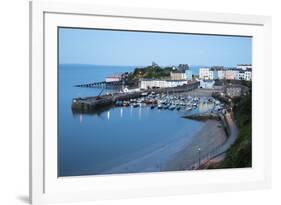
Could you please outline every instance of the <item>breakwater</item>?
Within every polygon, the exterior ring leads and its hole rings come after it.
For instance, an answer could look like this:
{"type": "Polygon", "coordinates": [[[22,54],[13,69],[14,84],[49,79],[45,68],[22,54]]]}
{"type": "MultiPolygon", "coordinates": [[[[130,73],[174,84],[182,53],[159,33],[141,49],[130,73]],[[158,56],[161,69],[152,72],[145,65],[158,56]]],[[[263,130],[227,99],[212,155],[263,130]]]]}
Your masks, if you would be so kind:
{"type": "Polygon", "coordinates": [[[185,118],[193,120],[204,121],[206,121],[211,119],[216,120],[220,120],[220,118],[218,114],[212,114],[214,113],[209,114],[210,113],[206,114],[195,114],[184,116],[182,117],[185,118]]]}
{"type": "Polygon", "coordinates": [[[229,136],[231,135],[231,131],[229,123],[229,119],[223,114],[219,113],[198,113],[200,114],[195,114],[183,116],[183,118],[185,118],[193,120],[203,121],[212,120],[216,120],[221,121],[224,129],[227,136],[229,136]]]}

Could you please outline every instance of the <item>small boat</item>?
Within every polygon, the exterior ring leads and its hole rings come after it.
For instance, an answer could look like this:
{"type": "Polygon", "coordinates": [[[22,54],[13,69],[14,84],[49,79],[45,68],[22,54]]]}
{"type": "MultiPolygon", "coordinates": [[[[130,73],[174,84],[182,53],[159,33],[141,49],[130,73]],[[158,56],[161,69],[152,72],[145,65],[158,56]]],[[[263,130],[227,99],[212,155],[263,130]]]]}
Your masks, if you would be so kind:
{"type": "Polygon", "coordinates": [[[142,91],[141,96],[147,96],[149,94],[147,92],[143,92],[142,91]]]}
{"type": "Polygon", "coordinates": [[[127,107],[129,106],[129,102],[125,101],[124,101],[122,105],[122,106],[127,107]]]}
{"type": "Polygon", "coordinates": [[[192,107],[187,107],[186,110],[188,111],[192,110],[192,107]]]}
{"type": "Polygon", "coordinates": [[[158,109],[162,109],[163,107],[160,103],[158,106],[158,109]]]}
{"type": "Polygon", "coordinates": [[[138,103],[133,103],[133,107],[135,108],[140,106],[140,104],[138,103]]]}
{"type": "Polygon", "coordinates": [[[216,100],[215,103],[217,105],[221,104],[220,103],[220,101],[216,100]]]}
{"type": "Polygon", "coordinates": [[[123,102],[121,101],[116,101],[115,104],[117,106],[122,106],[123,102]]]}
{"type": "Polygon", "coordinates": [[[169,108],[169,110],[173,110],[177,107],[175,105],[171,105],[169,108]]]}

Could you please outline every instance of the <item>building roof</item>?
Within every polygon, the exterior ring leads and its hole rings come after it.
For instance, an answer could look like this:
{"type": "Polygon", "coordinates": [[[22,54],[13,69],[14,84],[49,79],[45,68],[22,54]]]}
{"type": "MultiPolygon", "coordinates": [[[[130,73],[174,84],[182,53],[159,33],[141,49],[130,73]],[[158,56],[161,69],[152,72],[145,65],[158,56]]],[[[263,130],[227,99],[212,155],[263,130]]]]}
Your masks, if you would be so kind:
{"type": "Polygon", "coordinates": [[[185,71],[177,70],[175,70],[170,73],[185,73],[185,71]]]}
{"type": "Polygon", "coordinates": [[[215,81],[213,80],[201,80],[204,82],[209,83],[213,83],[215,81]]]}
{"type": "Polygon", "coordinates": [[[237,66],[252,66],[252,64],[237,64],[237,66]]]}
{"type": "Polygon", "coordinates": [[[211,69],[213,71],[215,71],[224,70],[224,66],[212,66],[211,69]]]}
{"type": "Polygon", "coordinates": [[[156,79],[147,78],[143,78],[139,80],[142,81],[159,81],[174,82],[184,82],[182,81],[186,82],[188,80],[170,80],[166,79],[168,80],[156,79]]]}

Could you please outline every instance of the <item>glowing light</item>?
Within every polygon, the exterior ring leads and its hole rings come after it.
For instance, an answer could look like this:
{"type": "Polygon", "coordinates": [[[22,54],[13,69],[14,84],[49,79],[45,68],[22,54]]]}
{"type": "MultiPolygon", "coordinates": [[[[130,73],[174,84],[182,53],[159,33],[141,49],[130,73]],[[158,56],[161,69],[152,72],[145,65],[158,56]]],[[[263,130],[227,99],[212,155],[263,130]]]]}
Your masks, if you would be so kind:
{"type": "Polygon", "coordinates": [[[108,111],[107,114],[107,119],[110,120],[110,111],[108,111]]]}

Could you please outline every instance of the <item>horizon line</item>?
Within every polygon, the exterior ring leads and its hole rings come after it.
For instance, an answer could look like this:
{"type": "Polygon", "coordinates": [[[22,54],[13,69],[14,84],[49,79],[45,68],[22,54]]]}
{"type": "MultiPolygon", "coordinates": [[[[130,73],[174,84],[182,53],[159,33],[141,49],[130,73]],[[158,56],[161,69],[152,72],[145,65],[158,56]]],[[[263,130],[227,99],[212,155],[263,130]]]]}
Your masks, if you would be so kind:
{"type": "MultiPolygon", "coordinates": [[[[142,67],[151,66],[149,65],[122,65],[106,64],[102,64],[86,63],[60,63],[57,65],[85,65],[102,66],[108,66],[123,67],[121,66],[128,67],[142,67]]],[[[222,66],[226,68],[229,68],[238,67],[236,66],[241,64],[241,63],[237,63],[235,66],[231,65],[233,66],[217,65],[208,65],[192,64],[187,64],[189,67],[194,66],[206,67],[206,68],[216,66],[222,66]]],[[[180,64],[176,65],[160,65],[156,64],[160,67],[166,67],[177,66],[180,64]]],[[[243,63],[244,64],[248,64],[252,65],[252,63],[243,63]]],[[[182,64],[186,64],[184,63],[179,63],[182,64]]]]}

